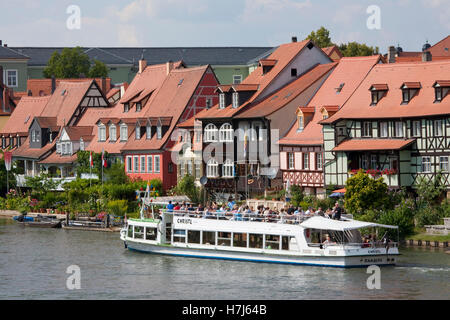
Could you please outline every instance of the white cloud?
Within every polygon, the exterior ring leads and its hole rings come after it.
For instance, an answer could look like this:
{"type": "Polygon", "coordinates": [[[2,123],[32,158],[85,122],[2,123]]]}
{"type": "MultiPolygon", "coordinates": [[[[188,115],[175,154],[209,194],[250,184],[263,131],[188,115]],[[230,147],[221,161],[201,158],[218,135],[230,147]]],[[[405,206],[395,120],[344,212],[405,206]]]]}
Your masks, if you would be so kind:
{"type": "Polygon", "coordinates": [[[117,31],[118,41],[120,46],[139,46],[140,42],[138,39],[138,34],[135,26],[131,25],[121,25],[117,26],[118,30],[117,31]]]}
{"type": "Polygon", "coordinates": [[[304,10],[304,9],[312,7],[311,0],[300,1],[290,0],[246,0],[244,9],[240,18],[246,21],[259,20],[263,20],[267,18],[272,19],[275,15],[292,14],[298,13],[304,10]]]}

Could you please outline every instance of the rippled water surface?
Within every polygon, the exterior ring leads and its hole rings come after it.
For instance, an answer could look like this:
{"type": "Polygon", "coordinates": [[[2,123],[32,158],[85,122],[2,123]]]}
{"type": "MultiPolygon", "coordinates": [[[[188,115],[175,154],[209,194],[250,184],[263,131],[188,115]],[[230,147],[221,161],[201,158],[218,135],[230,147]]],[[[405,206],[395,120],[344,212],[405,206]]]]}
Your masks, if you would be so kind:
{"type": "Polygon", "coordinates": [[[0,219],[0,299],[264,299],[450,299],[450,256],[441,249],[402,248],[398,266],[381,268],[381,290],[368,290],[366,284],[369,275],[365,269],[345,269],[241,262],[174,257],[126,251],[117,233],[50,229],[28,228],[17,225],[11,220],[0,219]],[[67,268],[72,264],[81,268],[81,290],[68,290],[66,286],[67,268]]]}

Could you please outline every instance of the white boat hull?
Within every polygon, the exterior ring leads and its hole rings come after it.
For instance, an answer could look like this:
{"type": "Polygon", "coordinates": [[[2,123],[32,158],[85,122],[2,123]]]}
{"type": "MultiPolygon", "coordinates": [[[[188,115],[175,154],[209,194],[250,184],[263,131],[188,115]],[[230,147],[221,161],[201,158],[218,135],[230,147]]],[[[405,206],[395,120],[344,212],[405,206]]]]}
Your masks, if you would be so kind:
{"type": "Polygon", "coordinates": [[[160,245],[130,241],[125,241],[126,247],[130,250],[148,253],[160,254],[185,257],[245,261],[250,262],[306,265],[328,267],[340,267],[344,268],[359,267],[366,267],[372,265],[395,265],[398,254],[355,255],[351,256],[324,256],[288,255],[264,253],[255,253],[226,250],[208,249],[199,249],[166,245],[160,245]]]}

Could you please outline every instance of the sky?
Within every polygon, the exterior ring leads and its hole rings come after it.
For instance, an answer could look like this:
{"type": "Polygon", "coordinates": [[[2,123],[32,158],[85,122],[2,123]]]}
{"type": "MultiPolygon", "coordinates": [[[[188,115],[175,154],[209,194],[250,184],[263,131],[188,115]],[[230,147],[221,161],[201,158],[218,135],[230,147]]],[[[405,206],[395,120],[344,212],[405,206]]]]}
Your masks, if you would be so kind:
{"type": "Polygon", "coordinates": [[[12,47],[17,46],[37,46],[60,47],[67,46],[106,47],[126,46],[131,47],[169,47],[248,46],[276,46],[290,41],[293,35],[302,41],[312,31],[324,26],[330,31],[332,41],[337,44],[355,41],[379,47],[381,53],[386,53],[389,45],[399,45],[406,51],[420,51],[426,40],[432,45],[450,34],[450,0],[133,0],[54,0],[0,0],[0,40],[12,47]],[[366,12],[371,5],[379,7],[379,19],[373,20],[374,11],[366,12]],[[379,22],[377,28],[368,29],[367,20],[379,22]],[[74,4],[79,10],[79,15],[70,9],[74,4]]]}

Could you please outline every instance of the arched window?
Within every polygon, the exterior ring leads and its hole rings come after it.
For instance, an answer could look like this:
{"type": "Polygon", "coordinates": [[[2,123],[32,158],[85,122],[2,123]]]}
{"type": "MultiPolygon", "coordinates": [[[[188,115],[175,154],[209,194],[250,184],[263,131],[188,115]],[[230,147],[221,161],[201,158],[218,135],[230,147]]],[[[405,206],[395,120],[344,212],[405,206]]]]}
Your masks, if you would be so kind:
{"type": "Polygon", "coordinates": [[[218,177],[218,163],[216,160],[212,159],[210,159],[207,163],[207,177],[212,177],[210,178],[218,177]]]}
{"type": "Polygon", "coordinates": [[[205,142],[216,142],[218,138],[218,131],[217,127],[213,124],[208,124],[205,128],[205,142]]]}
{"type": "Polygon", "coordinates": [[[219,132],[219,136],[220,142],[233,142],[233,129],[231,124],[227,123],[224,123],[220,128],[219,132]]]}
{"type": "Polygon", "coordinates": [[[229,178],[234,177],[234,169],[233,162],[229,159],[227,159],[224,164],[223,167],[223,177],[229,178]]]}

